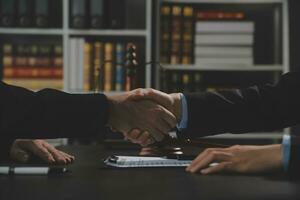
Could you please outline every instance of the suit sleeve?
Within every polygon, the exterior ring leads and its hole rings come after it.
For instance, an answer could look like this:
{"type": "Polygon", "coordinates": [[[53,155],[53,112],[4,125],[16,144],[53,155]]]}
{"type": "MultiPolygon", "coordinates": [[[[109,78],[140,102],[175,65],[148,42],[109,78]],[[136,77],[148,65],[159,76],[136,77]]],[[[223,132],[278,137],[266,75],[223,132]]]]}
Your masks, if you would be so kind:
{"type": "Polygon", "coordinates": [[[7,141],[17,138],[51,138],[66,137],[70,138],[75,137],[85,137],[94,136],[100,133],[105,127],[108,117],[108,102],[104,94],[70,94],[51,89],[45,89],[37,92],[33,92],[23,88],[8,85],[0,81],[0,140],[7,141]]]}
{"type": "Polygon", "coordinates": [[[283,75],[278,83],[274,85],[253,86],[248,88],[228,91],[211,92],[184,94],[187,100],[188,110],[188,122],[187,129],[184,131],[187,136],[193,137],[197,137],[222,133],[228,132],[231,133],[240,133],[256,131],[267,131],[279,129],[300,123],[300,74],[295,72],[283,75]]]}

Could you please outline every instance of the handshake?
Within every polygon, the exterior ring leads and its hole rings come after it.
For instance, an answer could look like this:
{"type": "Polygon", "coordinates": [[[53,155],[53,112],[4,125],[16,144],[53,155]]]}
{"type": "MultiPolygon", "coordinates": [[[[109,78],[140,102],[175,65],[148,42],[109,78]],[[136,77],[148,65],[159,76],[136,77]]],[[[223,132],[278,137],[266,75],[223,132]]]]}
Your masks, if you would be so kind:
{"type": "Polygon", "coordinates": [[[168,94],[152,89],[138,89],[119,95],[106,95],[109,102],[109,113],[108,126],[112,129],[123,133],[125,137],[134,143],[137,143],[143,146],[146,146],[155,142],[162,141],[166,135],[168,135],[169,131],[174,128],[181,118],[181,93],[168,94]]]}

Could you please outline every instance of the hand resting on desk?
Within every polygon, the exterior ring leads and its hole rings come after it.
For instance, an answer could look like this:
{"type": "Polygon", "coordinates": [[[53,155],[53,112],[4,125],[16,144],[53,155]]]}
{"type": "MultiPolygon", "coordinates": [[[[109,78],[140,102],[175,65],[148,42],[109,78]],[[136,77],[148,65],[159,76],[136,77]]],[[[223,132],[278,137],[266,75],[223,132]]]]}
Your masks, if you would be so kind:
{"type": "Polygon", "coordinates": [[[75,158],[75,157],[57,149],[53,146],[44,140],[38,140],[40,139],[32,140],[18,139],[16,140],[15,140],[11,147],[10,152],[10,158],[15,161],[25,163],[29,161],[31,156],[34,155],[40,158],[46,162],[50,164],[69,164],[73,162],[75,158]]]}
{"type": "Polygon", "coordinates": [[[202,152],[198,156],[185,170],[192,173],[210,174],[223,172],[236,173],[259,173],[276,171],[283,170],[282,147],[281,143],[275,145],[253,146],[243,146],[237,145],[227,148],[209,148],[202,152]],[[208,166],[212,163],[219,163],[218,165],[208,166]]]}

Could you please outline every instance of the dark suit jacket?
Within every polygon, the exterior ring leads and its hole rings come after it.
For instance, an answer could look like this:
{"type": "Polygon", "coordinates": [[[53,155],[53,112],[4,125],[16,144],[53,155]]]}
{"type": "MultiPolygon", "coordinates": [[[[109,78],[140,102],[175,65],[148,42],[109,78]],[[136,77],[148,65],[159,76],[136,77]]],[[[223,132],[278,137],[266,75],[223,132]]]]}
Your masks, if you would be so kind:
{"type": "MultiPolygon", "coordinates": [[[[283,75],[278,83],[274,85],[255,86],[243,89],[226,91],[185,94],[188,106],[188,127],[184,132],[189,136],[196,137],[221,133],[227,132],[236,133],[242,133],[256,131],[269,131],[283,128],[298,124],[300,124],[300,73],[294,72],[283,75]]],[[[300,152],[299,145],[296,145],[297,141],[296,137],[292,137],[292,150],[291,163],[290,167],[294,168],[296,165],[300,170],[300,152]],[[297,150],[299,153],[295,157],[297,150]]]]}
{"type": "Polygon", "coordinates": [[[70,94],[51,89],[45,89],[38,92],[33,92],[23,88],[8,85],[0,81],[0,158],[6,156],[10,145],[13,140],[17,138],[54,138],[65,137],[69,138],[94,136],[101,132],[104,129],[108,119],[108,102],[104,94],[70,94]]]}

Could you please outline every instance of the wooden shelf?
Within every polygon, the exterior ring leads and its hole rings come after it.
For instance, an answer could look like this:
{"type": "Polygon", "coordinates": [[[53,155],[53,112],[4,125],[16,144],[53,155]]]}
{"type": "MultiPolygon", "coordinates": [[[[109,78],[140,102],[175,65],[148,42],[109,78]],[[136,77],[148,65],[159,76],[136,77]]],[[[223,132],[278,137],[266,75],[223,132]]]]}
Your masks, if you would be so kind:
{"type": "Polygon", "coordinates": [[[248,3],[246,4],[259,3],[265,4],[268,3],[282,3],[286,0],[165,0],[162,2],[177,3],[211,3],[224,3],[224,4],[228,3],[232,4],[236,3],[241,4],[248,3]]]}
{"type": "Polygon", "coordinates": [[[208,71],[279,71],[279,72],[283,71],[283,66],[281,65],[264,65],[244,66],[205,66],[189,65],[181,64],[183,65],[178,65],[162,64],[162,68],[166,70],[190,70],[201,71],[199,70],[208,71]]]}
{"type": "Polygon", "coordinates": [[[112,36],[146,36],[147,32],[146,30],[130,30],[126,29],[112,30],[83,30],[69,29],[68,32],[71,35],[95,35],[112,36]]]}
{"type": "Polygon", "coordinates": [[[41,29],[35,28],[0,28],[0,34],[11,34],[34,35],[63,35],[63,30],[61,29],[45,29],[39,28],[41,29]]]}

